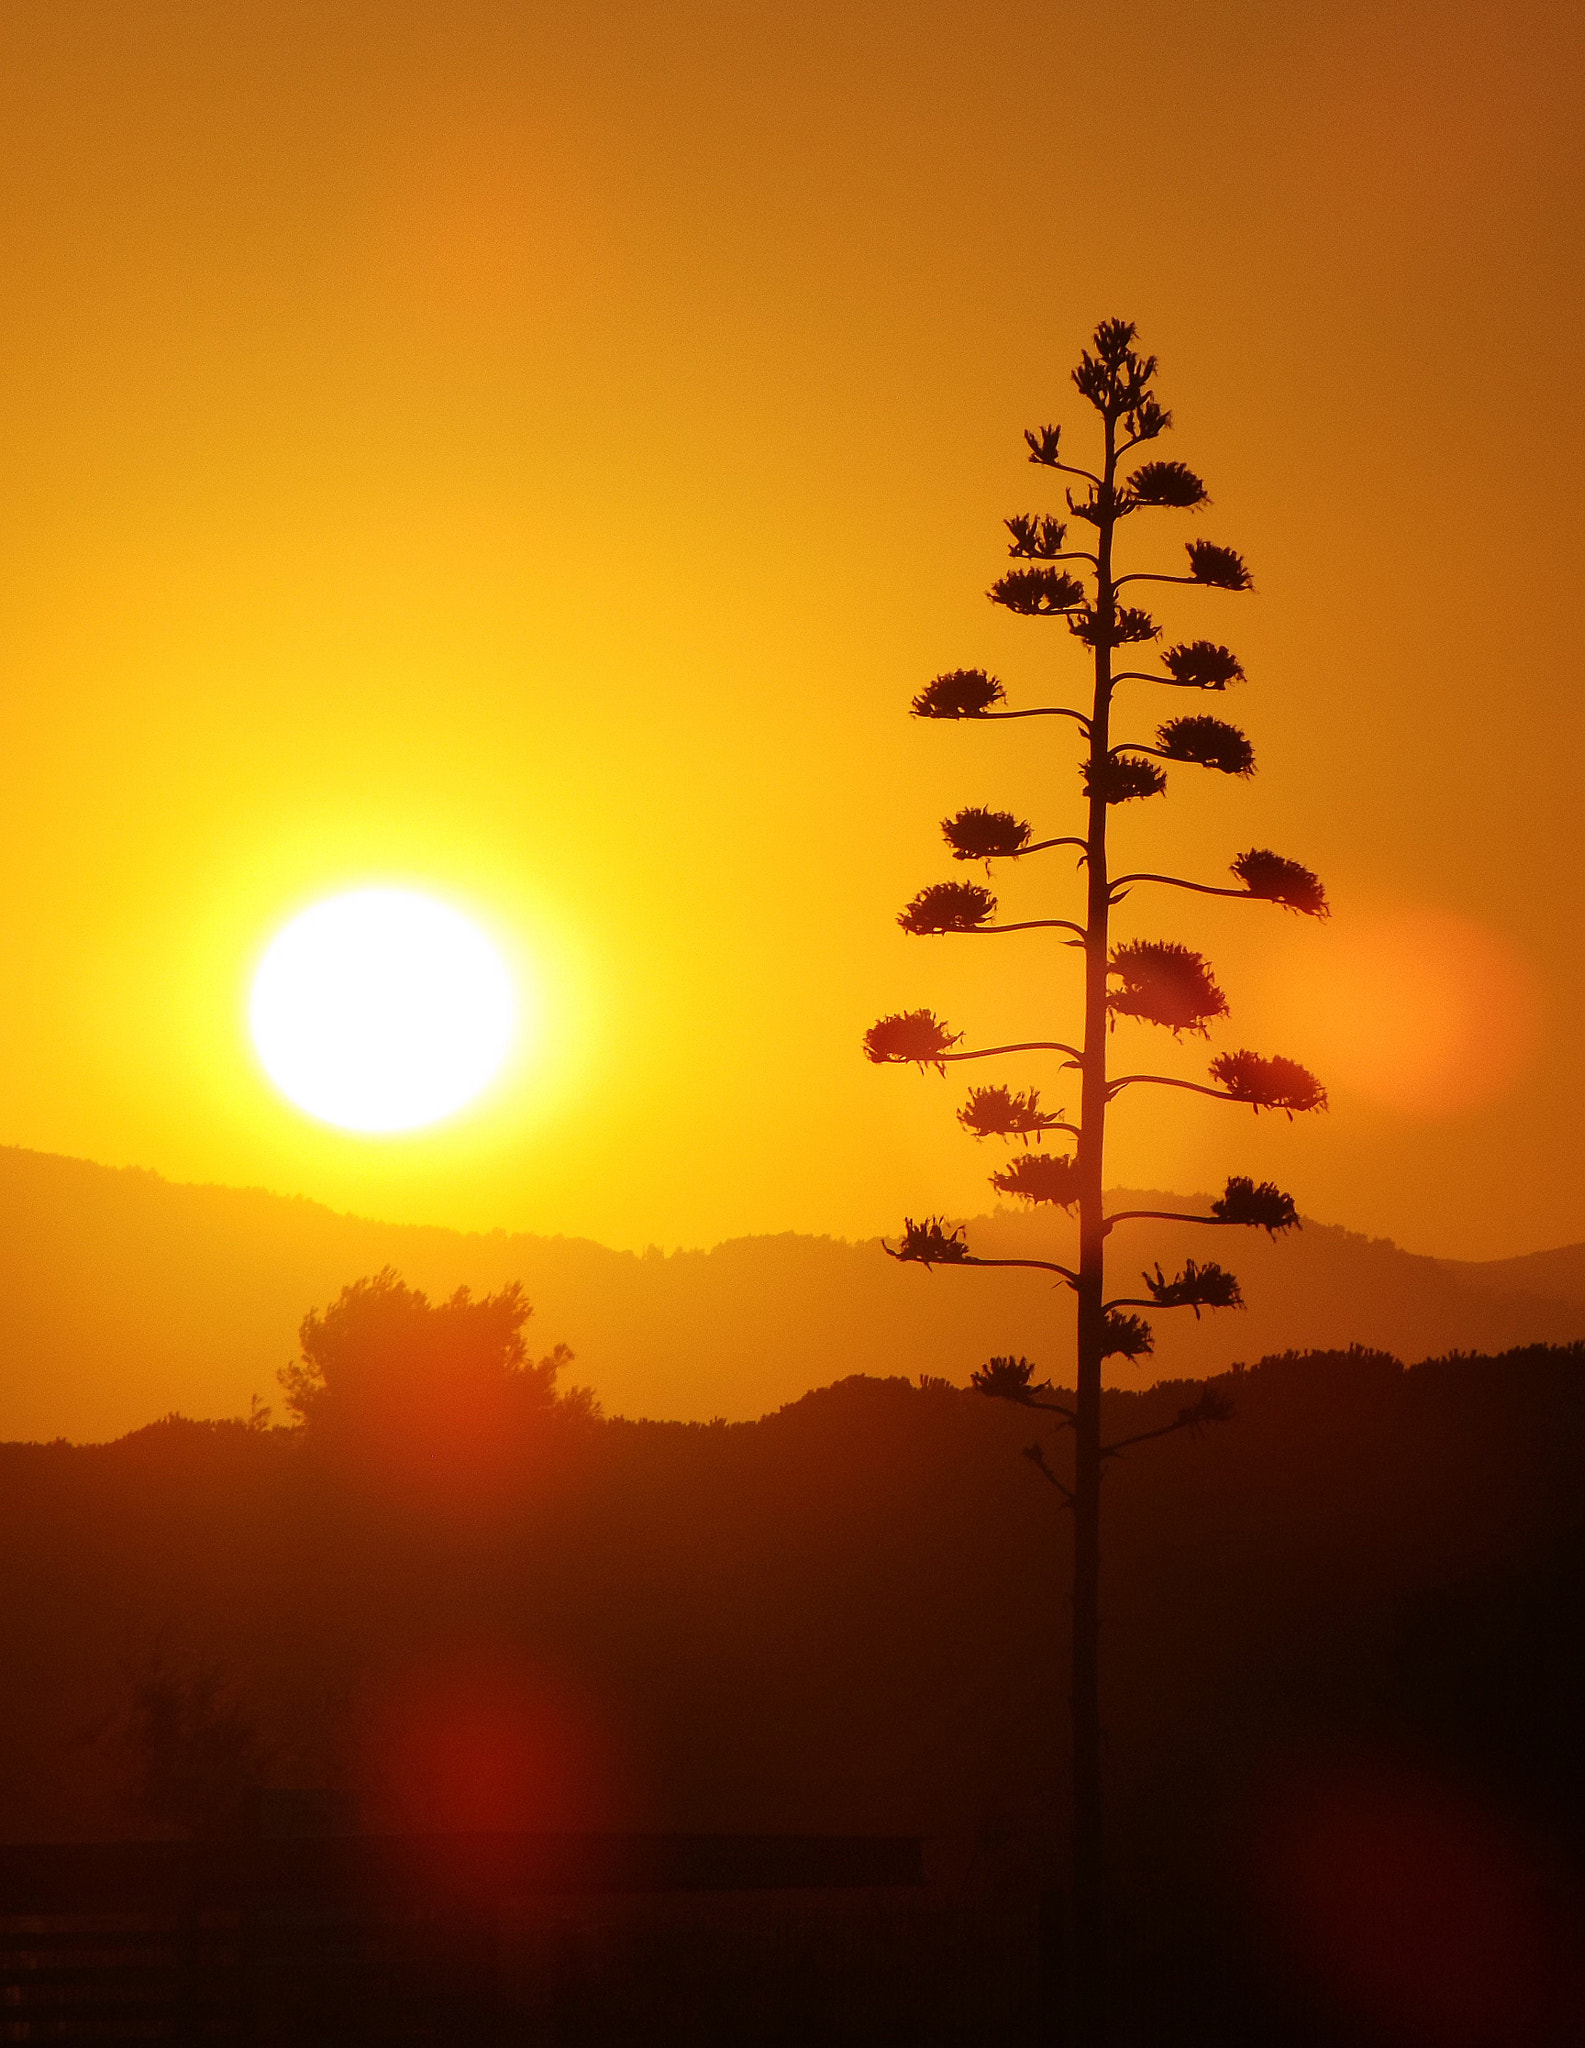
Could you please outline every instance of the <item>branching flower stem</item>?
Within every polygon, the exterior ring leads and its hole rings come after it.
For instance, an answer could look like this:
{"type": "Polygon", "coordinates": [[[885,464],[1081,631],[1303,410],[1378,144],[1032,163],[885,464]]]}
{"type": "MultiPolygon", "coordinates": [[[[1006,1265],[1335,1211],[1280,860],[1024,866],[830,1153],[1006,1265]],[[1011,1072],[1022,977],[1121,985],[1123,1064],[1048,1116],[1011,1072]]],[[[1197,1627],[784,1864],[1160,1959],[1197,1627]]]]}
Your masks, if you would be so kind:
{"type": "MultiPolygon", "coordinates": [[[[1113,885],[1113,904],[1121,901],[1126,886],[1141,882],[1154,882],[1199,893],[1248,901],[1259,901],[1248,890],[1203,884],[1186,879],[1152,872],[1136,872],[1117,878],[1113,885]]],[[[1139,748],[1137,751],[1155,753],[1157,749],[1139,748]]],[[[1159,758],[1172,758],[1163,754],[1159,758]]]]}
{"type": "Polygon", "coordinates": [[[1062,1496],[1066,1504],[1071,1507],[1074,1500],[1073,1490],[1064,1483],[1051,1468],[1041,1445],[1037,1443],[1026,1448],[1024,1454],[1041,1474],[1062,1496]]]}
{"type": "Polygon", "coordinates": [[[1134,572],[1117,579],[1114,588],[1119,590],[1127,584],[1142,581],[1171,584],[1190,585],[1203,588],[1216,586],[1207,586],[1200,577],[1168,574],[1157,572],[1134,572]]]}
{"type": "Polygon", "coordinates": [[[1141,681],[1169,687],[1204,690],[1205,684],[1193,681],[1182,681],[1169,674],[1154,674],[1146,672],[1124,671],[1113,676],[1112,680],[1114,684],[1126,681],[1141,681]]]}
{"type": "Polygon", "coordinates": [[[1041,464],[1040,466],[1054,469],[1061,473],[1069,474],[1080,478],[1098,487],[1102,484],[1102,478],[1082,467],[1059,461],[1041,464]]]}
{"type": "Polygon", "coordinates": [[[1070,920],[1058,919],[1033,919],[1004,924],[974,926],[955,936],[998,935],[1013,932],[1040,929],[1060,929],[1076,934],[1078,943],[1085,943],[1087,936],[1086,928],[1070,920]]]}
{"type": "Polygon", "coordinates": [[[1151,1074],[1132,1074],[1117,1078],[1108,1084],[1108,1097],[1114,1097],[1128,1086],[1146,1084],[1177,1088],[1190,1092],[1197,1092],[1217,1100],[1240,1102],[1245,1100],[1226,1091],[1184,1079],[1151,1074]]]}
{"type": "Polygon", "coordinates": [[[1028,708],[996,712],[988,711],[975,714],[976,722],[1004,721],[1027,718],[1052,716],[1069,718],[1075,721],[1088,732],[1089,720],[1087,715],[1068,707],[1032,707],[1028,708]]]}
{"type": "MultiPolygon", "coordinates": [[[[1054,1273],[1070,1286],[1077,1288],[1079,1277],[1072,1269],[1053,1261],[1024,1258],[993,1258],[959,1254],[949,1261],[943,1260],[934,1263],[950,1264],[954,1270],[963,1267],[1012,1267],[1033,1269],[1054,1273]]],[[[901,1260],[906,1255],[883,1245],[888,1256],[901,1260]]],[[[915,1258],[907,1261],[926,1265],[927,1270],[933,1270],[933,1261],[915,1258]]]]}
{"type": "Polygon", "coordinates": [[[1228,1226],[1228,1219],[1207,1215],[1200,1215],[1180,1212],[1142,1211],[1114,1212],[1106,1221],[1104,1228],[1108,1235],[1118,1223],[1135,1220],[1165,1220],[1224,1227],[1228,1226]]]}
{"type": "Polygon", "coordinates": [[[1195,1425],[1190,1417],[1181,1417],[1168,1424],[1119,1440],[1109,1445],[1102,1445],[1100,1454],[1103,1459],[1118,1456],[1124,1451],[1137,1445],[1167,1436],[1195,1425]]]}
{"type": "Polygon", "coordinates": [[[1065,1065],[1076,1066],[1082,1061],[1083,1055],[1077,1048],[1063,1042],[1049,1041],[1034,1041],[961,1052],[944,1052],[932,1056],[930,1064],[941,1064],[994,1057],[1007,1054],[1042,1051],[1058,1052],[1068,1056],[1065,1065]]]}
{"type": "Polygon", "coordinates": [[[1029,844],[1008,855],[998,855],[997,858],[1017,859],[1036,852],[1066,846],[1076,847],[1087,851],[1088,842],[1082,838],[1071,836],[1062,836],[1029,844]]]}
{"type": "Polygon", "coordinates": [[[1079,1275],[1067,1267],[1055,1262],[1036,1259],[1008,1258],[985,1258],[972,1256],[953,1262],[960,1265],[991,1267],[1020,1267],[1051,1272],[1057,1274],[1069,1285],[1075,1288],[1079,1285],[1079,1275]]]}

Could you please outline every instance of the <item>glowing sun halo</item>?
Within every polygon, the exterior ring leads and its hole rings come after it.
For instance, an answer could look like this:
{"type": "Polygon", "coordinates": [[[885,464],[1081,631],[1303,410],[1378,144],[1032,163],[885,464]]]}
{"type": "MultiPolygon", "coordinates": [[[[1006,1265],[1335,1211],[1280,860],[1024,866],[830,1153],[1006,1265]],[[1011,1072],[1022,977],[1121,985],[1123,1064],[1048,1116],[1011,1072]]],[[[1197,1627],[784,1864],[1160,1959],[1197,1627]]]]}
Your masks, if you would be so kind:
{"type": "Polygon", "coordinates": [[[317,1119],[352,1130],[393,1133],[435,1122],[471,1101],[497,1074],[517,1028],[517,996],[505,964],[484,933],[457,912],[425,895],[393,888],[366,888],[330,898],[299,914],[270,942],[256,973],[249,1002],[252,1037],[265,1070],[286,1098],[317,1119]]]}

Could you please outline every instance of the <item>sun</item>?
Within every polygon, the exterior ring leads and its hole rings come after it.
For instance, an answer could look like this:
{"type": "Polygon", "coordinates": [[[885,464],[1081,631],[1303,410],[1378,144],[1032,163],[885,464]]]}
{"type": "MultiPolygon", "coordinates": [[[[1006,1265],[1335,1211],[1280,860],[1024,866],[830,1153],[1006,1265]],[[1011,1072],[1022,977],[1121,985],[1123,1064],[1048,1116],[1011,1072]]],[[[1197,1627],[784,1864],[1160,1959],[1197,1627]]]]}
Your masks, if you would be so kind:
{"type": "Polygon", "coordinates": [[[502,956],[477,926],[445,904],[418,892],[384,887],[355,890],[323,901],[294,917],[268,945],[253,981],[250,1004],[252,1038],[268,1076],[292,1103],[317,1119],[347,1129],[373,1133],[411,1130],[446,1117],[476,1097],[498,1073],[519,1027],[517,992],[502,956]]]}

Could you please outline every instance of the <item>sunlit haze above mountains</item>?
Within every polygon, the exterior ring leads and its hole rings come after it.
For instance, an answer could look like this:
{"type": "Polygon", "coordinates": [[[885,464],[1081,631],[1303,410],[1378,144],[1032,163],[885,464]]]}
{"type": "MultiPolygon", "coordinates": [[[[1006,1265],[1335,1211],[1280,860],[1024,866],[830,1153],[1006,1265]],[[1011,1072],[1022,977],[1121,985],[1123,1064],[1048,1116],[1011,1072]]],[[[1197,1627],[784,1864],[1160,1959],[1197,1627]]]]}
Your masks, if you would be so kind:
{"type": "MultiPolygon", "coordinates": [[[[1218,881],[1240,848],[1275,846],[1324,876],[1328,925],[1194,897],[1130,902],[1119,929],[1204,948],[1233,1007],[1213,1049],[1251,1044],[1305,1061],[1329,1084],[1330,1114],[1290,1125],[1182,1097],[1120,1109],[1107,1172],[1124,1186],[1213,1188],[1230,1172],[1277,1177],[1309,1215],[1453,1258],[1497,1258],[1585,1238],[1575,1020],[1585,1003],[1577,845],[1578,69],[1571,7],[1159,0],[1110,15],[1063,4],[759,6],[304,0],[22,0],[0,30],[0,290],[5,348],[0,926],[7,971],[0,1142],[201,1182],[262,1187],[388,1220],[674,1246],[787,1230],[868,1238],[919,1212],[983,1213],[990,1160],[953,1121],[961,1083],[867,1066],[858,1041],[878,1014],[927,1004],[979,1038],[1061,1035],[1077,1014],[1073,960],[1035,934],[981,947],[899,933],[901,904],[953,870],[937,821],[966,803],[1013,806],[1045,835],[1076,829],[1079,789],[1071,731],[915,723],[907,702],[940,669],[985,665],[1025,704],[1078,686],[1082,652],[1060,629],[992,609],[1006,514],[1060,509],[1021,432],[1048,419],[1088,431],[1066,372],[1098,318],[1136,320],[1177,426],[1160,447],[1207,478],[1213,510],[1151,531],[1164,553],[1200,531],[1245,553],[1258,596],[1165,592],[1167,632],[1233,644],[1250,680],[1228,704],[1257,747],[1255,780],[1177,778],[1169,802],[1118,817],[1121,858],[1218,881]],[[324,1120],[274,1086],[249,1026],[250,992],[271,940],[312,905],[367,889],[415,892],[468,922],[536,1013],[438,1120],[324,1120]],[[1074,61],[1080,21],[1097,73],[1131,78],[1128,158],[1100,148],[1115,116],[1074,61]]],[[[1078,902],[1066,860],[995,878],[1011,916],[1062,915],[1078,902]]],[[[1208,1054],[1122,1026],[1163,1067],[1198,1075],[1208,1054]]]]}

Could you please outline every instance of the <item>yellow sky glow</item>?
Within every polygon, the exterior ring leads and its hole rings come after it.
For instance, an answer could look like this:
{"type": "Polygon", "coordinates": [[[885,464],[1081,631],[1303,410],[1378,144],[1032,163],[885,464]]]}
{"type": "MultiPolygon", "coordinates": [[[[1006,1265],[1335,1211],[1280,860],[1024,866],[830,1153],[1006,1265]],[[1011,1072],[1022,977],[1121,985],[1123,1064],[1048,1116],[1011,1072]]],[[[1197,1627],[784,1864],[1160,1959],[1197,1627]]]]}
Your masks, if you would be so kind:
{"type": "MultiPolygon", "coordinates": [[[[1074,1021],[1072,959],[1037,934],[978,944],[905,938],[892,920],[919,887],[952,874],[937,822],[967,803],[1012,808],[1052,834],[1077,818],[1073,736],[914,724],[907,699],[942,668],[988,665],[1024,703],[1079,685],[1079,653],[1060,627],[993,611],[1006,513],[1060,510],[1022,453],[1024,426],[1083,417],[1066,372],[1099,317],[1136,319],[1178,423],[1162,450],[1205,474],[1215,505],[1196,525],[1161,518],[1163,555],[1196,530],[1245,552],[1259,595],[1165,594],[1167,634],[1225,639],[1251,677],[1224,709],[1249,730],[1261,771],[1249,786],[1175,772],[1167,799],[1118,816],[1119,857],[1215,881],[1241,848],[1268,845],[1321,873],[1336,909],[1328,931],[1212,899],[1131,900],[1119,936],[1176,937],[1207,951],[1234,1010],[1218,1042],[1315,1059],[1332,1112],[1293,1127],[1185,1099],[1118,1114],[1112,1177],[1125,1184],[1217,1188],[1230,1170],[1280,1179],[1307,1212],[1436,1252],[1495,1255],[1585,1237],[1584,1106],[1565,1020],[1585,1006],[1575,828],[1585,703],[1575,686],[1579,83],[1572,8],[1396,0],[1149,0],[1121,15],[1049,1],[769,8],[738,0],[524,8],[504,0],[21,1],[0,31],[0,318],[6,330],[0,632],[10,714],[0,768],[0,938],[6,961],[0,1140],[193,1179],[263,1185],[392,1218],[674,1244],[784,1228],[869,1235],[910,1214],[983,1208],[990,1161],[955,1125],[958,1084],[866,1067],[859,1037],[879,1013],[927,1003],[972,1037],[1063,1035],[1074,1021]],[[302,1116],[267,1082],[248,1038],[245,992],[263,940],[312,903],[378,884],[462,907],[542,993],[538,1050],[510,1055],[479,1109],[378,1143],[302,1116]],[[1424,999],[1439,1012],[1425,1058],[1366,1042],[1424,999]],[[1316,996],[1302,947],[1350,978],[1343,1009],[1316,996]],[[1391,930],[1458,956],[1399,974],[1391,930]],[[1476,992],[1497,976],[1498,1033],[1487,1047],[1476,992]]],[[[994,883],[1017,915],[1073,908],[1061,863],[994,883]]],[[[1197,1074],[1204,1056],[1141,1038],[1133,1050],[1197,1074]]],[[[1139,730],[1178,708],[1137,700],[1139,730]]]]}

